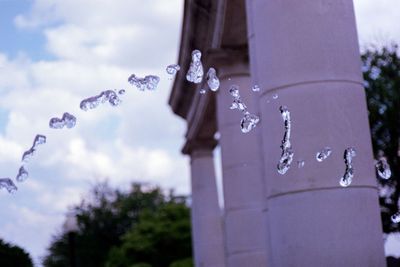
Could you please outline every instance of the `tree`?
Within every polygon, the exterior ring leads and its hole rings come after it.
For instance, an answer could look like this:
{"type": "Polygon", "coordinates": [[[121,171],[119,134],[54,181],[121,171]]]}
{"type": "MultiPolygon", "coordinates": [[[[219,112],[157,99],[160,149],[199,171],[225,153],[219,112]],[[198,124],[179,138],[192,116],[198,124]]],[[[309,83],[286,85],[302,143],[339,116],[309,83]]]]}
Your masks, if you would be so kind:
{"type": "Polygon", "coordinates": [[[155,267],[184,266],[191,266],[191,259],[186,259],[191,257],[190,214],[189,210],[184,203],[178,203],[171,201],[162,205],[156,212],[146,211],[141,214],[137,225],[124,235],[122,245],[113,249],[110,254],[107,266],[112,267],[129,267],[138,262],[155,267]]]}
{"type": "Polygon", "coordinates": [[[366,50],[362,55],[364,83],[367,97],[367,102],[369,113],[369,117],[373,148],[375,158],[385,157],[391,167],[392,177],[388,180],[381,179],[377,176],[381,189],[380,200],[383,229],[385,233],[397,231],[400,231],[400,225],[392,222],[390,217],[399,210],[398,203],[400,192],[400,61],[397,44],[389,47],[384,47],[380,49],[374,48],[366,50]]]}
{"type": "MultiPolygon", "coordinates": [[[[167,197],[162,192],[160,188],[153,188],[146,190],[139,184],[133,184],[130,192],[125,193],[111,189],[105,182],[94,187],[90,195],[89,200],[83,200],[82,203],[74,208],[77,218],[79,231],[75,236],[76,249],[75,250],[77,266],[82,267],[95,267],[104,266],[110,252],[111,248],[120,246],[123,240],[122,237],[129,231],[141,224],[140,219],[146,217],[142,214],[153,214],[167,205],[177,205],[182,208],[189,210],[180,199],[172,195],[167,197]]],[[[47,267],[60,267],[69,266],[68,234],[63,232],[54,237],[52,242],[48,250],[48,254],[43,261],[43,265],[47,267]]],[[[184,237],[189,233],[189,239],[185,241],[190,244],[190,229],[181,233],[184,237]]],[[[189,224],[188,215],[186,219],[189,224]]],[[[176,254],[180,252],[173,252],[176,254]]]]}
{"type": "Polygon", "coordinates": [[[0,239],[0,266],[5,267],[33,267],[33,264],[29,254],[23,249],[17,246],[7,243],[0,239]]]}

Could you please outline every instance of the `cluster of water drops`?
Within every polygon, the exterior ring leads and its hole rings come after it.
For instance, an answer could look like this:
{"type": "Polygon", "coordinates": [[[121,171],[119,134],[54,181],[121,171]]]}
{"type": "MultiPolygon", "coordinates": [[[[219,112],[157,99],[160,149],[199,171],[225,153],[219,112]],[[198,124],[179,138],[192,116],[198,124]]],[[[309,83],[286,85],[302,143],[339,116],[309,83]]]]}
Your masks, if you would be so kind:
{"type": "Polygon", "coordinates": [[[233,98],[233,101],[230,107],[231,110],[237,109],[242,112],[243,116],[243,117],[240,122],[241,131],[244,133],[248,133],[249,132],[254,128],[256,127],[259,121],[260,120],[258,116],[254,114],[251,114],[247,109],[247,107],[241,99],[239,91],[239,87],[236,85],[232,85],[229,90],[229,92],[233,98]]]}
{"type": "MultiPolygon", "coordinates": [[[[383,156],[383,152],[381,151],[380,151],[378,159],[375,164],[376,170],[377,173],[380,178],[384,180],[389,180],[391,177],[391,171],[389,163],[388,163],[386,158],[383,156]]],[[[398,212],[397,212],[391,216],[391,221],[394,223],[400,223],[400,199],[399,197],[397,204],[398,202],[398,212]]]]}
{"type": "MultiPolygon", "coordinates": [[[[46,143],[46,136],[38,134],[34,139],[32,146],[27,150],[23,153],[21,160],[22,163],[15,178],[16,182],[21,182],[25,181],[28,177],[29,174],[25,167],[25,164],[29,162],[36,152],[38,146],[46,143]]],[[[5,188],[9,193],[13,193],[17,191],[17,187],[14,182],[10,178],[6,177],[7,178],[0,178],[0,188],[5,188]]]]}
{"type": "Polygon", "coordinates": [[[283,175],[284,174],[288,171],[293,160],[294,152],[292,148],[290,140],[291,130],[291,122],[290,113],[287,107],[285,106],[281,106],[280,109],[281,114],[284,122],[284,126],[285,130],[281,146],[282,152],[281,157],[277,166],[278,173],[283,175]]]}

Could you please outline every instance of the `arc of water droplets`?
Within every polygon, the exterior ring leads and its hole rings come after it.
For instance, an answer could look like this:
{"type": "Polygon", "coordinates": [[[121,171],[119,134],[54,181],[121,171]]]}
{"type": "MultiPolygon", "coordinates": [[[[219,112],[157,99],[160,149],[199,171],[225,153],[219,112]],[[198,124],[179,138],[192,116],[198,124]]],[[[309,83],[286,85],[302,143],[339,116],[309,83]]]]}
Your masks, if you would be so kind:
{"type": "Polygon", "coordinates": [[[180,70],[180,66],[177,64],[171,64],[166,67],[166,72],[170,75],[174,75],[180,70]]]}
{"type": "Polygon", "coordinates": [[[240,110],[243,114],[243,118],[241,120],[240,125],[242,133],[247,133],[251,131],[252,129],[256,127],[259,121],[259,117],[249,112],[248,111],[246,106],[242,101],[240,97],[239,91],[239,87],[236,85],[232,85],[230,88],[229,92],[232,96],[234,98],[232,103],[230,109],[236,109],[240,110]]]}
{"type": "Polygon", "coordinates": [[[352,163],[352,159],[356,156],[356,150],[352,147],[348,147],[350,148],[345,149],[344,156],[345,165],[346,165],[345,173],[341,178],[339,183],[342,187],[346,187],[350,185],[354,176],[354,171],[352,163]]]}
{"type": "Polygon", "coordinates": [[[332,149],[329,147],[324,147],[322,150],[316,153],[316,160],[319,162],[321,162],[328,158],[331,154],[332,153],[332,149]]]}
{"type": "Polygon", "coordinates": [[[281,105],[280,110],[284,124],[285,131],[281,146],[282,152],[281,157],[277,166],[278,173],[283,175],[287,172],[290,167],[293,160],[294,152],[291,145],[290,141],[291,129],[291,121],[290,112],[286,106],[282,106],[281,105]]]}
{"type": "Polygon", "coordinates": [[[62,117],[61,119],[60,119],[56,117],[50,119],[49,123],[49,127],[55,129],[62,129],[65,125],[66,127],[67,128],[73,128],[76,124],[76,117],[72,115],[67,112],[65,112],[62,117]]]}
{"type": "Polygon", "coordinates": [[[0,188],[4,188],[10,193],[15,193],[13,192],[17,191],[17,188],[13,181],[9,178],[0,178],[0,188]]]}
{"type": "Polygon", "coordinates": [[[141,91],[145,91],[146,89],[152,91],[156,89],[160,80],[160,79],[158,76],[154,75],[148,75],[143,78],[140,78],[138,77],[134,74],[133,73],[130,77],[129,75],[128,82],[131,84],[135,86],[141,91]]]}
{"type": "Polygon", "coordinates": [[[391,171],[390,166],[387,162],[386,158],[384,157],[380,157],[375,166],[376,166],[377,174],[378,172],[379,177],[386,180],[390,178],[391,176],[391,171]]]}
{"type": "MultiPolygon", "coordinates": [[[[111,106],[116,106],[120,104],[122,102],[115,91],[111,90],[107,90],[103,91],[98,95],[87,98],[81,101],[80,106],[81,109],[85,111],[96,108],[99,104],[107,102],[109,102],[111,106]]],[[[124,91],[120,94],[122,94],[126,91],[124,91]]]]}
{"type": "Polygon", "coordinates": [[[201,83],[204,73],[203,65],[202,64],[201,59],[202,53],[198,50],[193,50],[191,56],[192,57],[191,61],[190,66],[186,75],[186,79],[190,82],[196,83],[201,83]]]}

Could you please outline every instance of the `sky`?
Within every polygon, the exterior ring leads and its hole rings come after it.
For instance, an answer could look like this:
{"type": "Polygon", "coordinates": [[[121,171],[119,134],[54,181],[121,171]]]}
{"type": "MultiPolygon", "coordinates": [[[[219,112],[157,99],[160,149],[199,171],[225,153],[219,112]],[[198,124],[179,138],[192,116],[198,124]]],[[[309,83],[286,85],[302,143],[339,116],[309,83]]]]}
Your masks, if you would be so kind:
{"type": "MultiPolygon", "coordinates": [[[[68,207],[78,203],[95,183],[107,179],[111,185],[125,190],[133,181],[161,185],[164,189],[174,188],[178,194],[189,194],[189,178],[188,159],[180,154],[185,130],[184,121],[173,115],[167,103],[172,83],[165,71],[166,66],[177,61],[184,0],[116,0],[112,1],[94,0],[0,0],[0,177],[14,178],[19,167],[22,153],[30,147],[36,134],[47,135],[47,143],[39,148],[33,159],[26,167],[30,175],[26,181],[17,184],[18,191],[11,195],[4,190],[0,190],[0,237],[24,248],[31,254],[38,267],[52,236],[60,231],[68,207]],[[121,97],[123,102],[117,107],[105,105],[86,112],[79,109],[79,104],[82,99],[95,95],[106,89],[126,89],[127,93],[121,97]],[[133,73],[142,76],[152,74],[160,76],[161,80],[157,90],[152,92],[140,92],[127,83],[127,78],[133,73]],[[48,124],[50,117],[61,117],[65,111],[77,116],[76,128],[59,130],[49,129],[48,124]]],[[[398,0],[354,0],[361,49],[371,43],[385,44],[394,41],[400,44],[400,28],[396,27],[400,13],[398,0]]],[[[392,244],[389,249],[395,250],[392,244]]]]}

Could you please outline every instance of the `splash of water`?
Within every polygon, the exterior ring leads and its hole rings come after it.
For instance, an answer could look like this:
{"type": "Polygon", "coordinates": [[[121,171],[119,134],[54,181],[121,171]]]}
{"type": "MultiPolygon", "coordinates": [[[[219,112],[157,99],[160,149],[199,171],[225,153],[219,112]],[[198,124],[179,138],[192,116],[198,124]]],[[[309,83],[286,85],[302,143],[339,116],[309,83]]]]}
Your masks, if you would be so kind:
{"type": "Polygon", "coordinates": [[[260,91],[260,87],[258,85],[254,85],[252,88],[252,91],[255,92],[259,92],[260,91]]]}
{"type": "Polygon", "coordinates": [[[24,167],[25,166],[21,166],[19,169],[18,174],[17,173],[16,179],[18,182],[22,182],[26,180],[27,179],[29,174],[24,167]]]}
{"type": "Polygon", "coordinates": [[[0,188],[4,188],[10,193],[15,193],[13,192],[17,191],[17,188],[13,181],[9,178],[0,178],[0,188]]]}
{"type": "Polygon", "coordinates": [[[240,98],[239,89],[240,88],[236,85],[232,85],[229,90],[229,92],[234,99],[236,99],[240,98]]]}
{"type": "Polygon", "coordinates": [[[39,135],[36,135],[32,146],[29,150],[25,151],[22,156],[22,161],[25,162],[29,161],[29,159],[33,157],[38,145],[41,145],[46,143],[46,136],[38,134],[39,135]]]}
{"type": "Polygon", "coordinates": [[[384,157],[380,157],[375,166],[378,174],[380,178],[388,180],[391,176],[391,171],[390,166],[387,162],[386,158],[384,157]]]}
{"type": "Polygon", "coordinates": [[[170,75],[174,75],[180,70],[180,66],[177,64],[171,64],[166,67],[166,72],[170,75]]]}
{"type": "Polygon", "coordinates": [[[328,158],[331,154],[332,153],[332,149],[329,147],[324,147],[322,150],[316,153],[316,160],[319,162],[321,162],[328,158]]]}
{"type": "Polygon", "coordinates": [[[247,110],[247,106],[242,102],[240,98],[236,98],[238,99],[234,99],[230,107],[230,109],[237,109],[241,111],[245,111],[247,110]]]}
{"type": "Polygon", "coordinates": [[[205,94],[206,92],[207,91],[203,88],[202,87],[199,91],[200,94],[205,94]]]}
{"type": "Polygon", "coordinates": [[[290,112],[286,106],[281,106],[280,109],[281,115],[284,122],[284,125],[285,131],[281,146],[282,152],[281,157],[277,166],[278,173],[283,175],[284,174],[288,171],[293,160],[294,152],[291,145],[290,141],[291,129],[291,121],[290,112]]]}
{"type": "Polygon", "coordinates": [[[49,123],[49,127],[55,129],[61,129],[65,126],[68,128],[73,128],[76,124],[76,117],[72,115],[67,112],[65,112],[62,117],[61,119],[60,119],[56,117],[50,119],[49,123]]]}
{"type": "Polygon", "coordinates": [[[160,79],[158,76],[152,75],[148,75],[143,78],[140,78],[138,77],[134,74],[133,74],[128,78],[128,82],[133,85],[137,87],[140,91],[148,90],[152,91],[156,89],[160,79]]]}
{"type": "Polygon", "coordinates": [[[255,128],[260,120],[258,116],[254,114],[249,113],[246,106],[242,101],[240,97],[239,88],[237,85],[232,85],[229,90],[229,92],[234,99],[230,107],[230,109],[236,109],[240,110],[243,114],[243,118],[241,120],[240,125],[242,133],[247,133],[251,131],[251,130],[255,128]]]}
{"type": "Polygon", "coordinates": [[[241,121],[240,126],[241,126],[241,130],[243,133],[247,133],[251,131],[252,129],[256,127],[259,121],[259,117],[246,111],[244,114],[244,116],[241,121]]]}
{"type": "Polygon", "coordinates": [[[201,60],[201,52],[198,50],[194,50],[191,55],[193,57],[192,58],[189,69],[186,75],[186,79],[190,82],[197,83],[201,83],[204,73],[203,66],[201,60]]]}
{"type": "Polygon", "coordinates": [[[81,109],[85,111],[96,108],[100,104],[107,102],[112,106],[116,106],[120,104],[122,102],[120,98],[118,96],[115,91],[111,90],[106,90],[104,91],[103,91],[98,95],[87,98],[81,101],[80,106],[81,109]]]}
{"type": "Polygon", "coordinates": [[[219,87],[220,87],[220,83],[219,79],[216,74],[216,70],[214,68],[210,68],[207,73],[207,83],[210,89],[211,90],[215,92],[218,91],[219,87]]]}
{"type": "Polygon", "coordinates": [[[278,99],[278,94],[275,94],[271,97],[275,100],[278,99]]]}
{"type": "Polygon", "coordinates": [[[345,172],[345,173],[341,178],[339,183],[342,187],[346,187],[350,185],[354,176],[354,169],[352,163],[353,157],[357,156],[356,155],[356,150],[352,147],[350,147],[346,149],[344,153],[344,159],[346,167],[345,172]]]}

